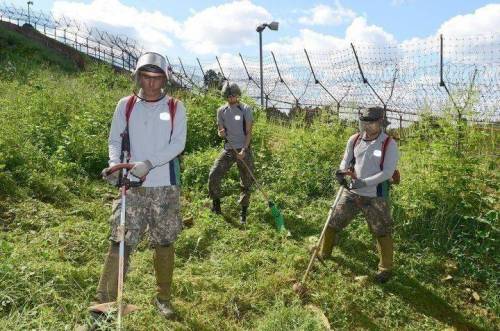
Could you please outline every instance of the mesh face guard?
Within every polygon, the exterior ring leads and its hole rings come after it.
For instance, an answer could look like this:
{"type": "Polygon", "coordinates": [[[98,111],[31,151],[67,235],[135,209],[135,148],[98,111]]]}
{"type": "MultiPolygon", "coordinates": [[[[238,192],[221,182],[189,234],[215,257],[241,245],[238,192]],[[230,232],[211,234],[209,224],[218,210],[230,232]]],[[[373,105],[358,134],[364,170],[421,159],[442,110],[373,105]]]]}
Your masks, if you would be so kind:
{"type": "Polygon", "coordinates": [[[226,82],[223,86],[221,90],[221,95],[226,99],[230,97],[228,96],[235,96],[240,97],[241,95],[241,91],[239,87],[236,83],[230,83],[226,82]]]}
{"type": "MultiPolygon", "coordinates": [[[[140,56],[137,62],[136,68],[133,74],[135,79],[135,83],[134,94],[140,99],[144,100],[140,92],[141,87],[140,83],[141,77],[141,72],[149,72],[153,73],[162,74],[166,76],[165,84],[169,78],[169,72],[167,69],[167,64],[165,58],[161,55],[157,53],[152,52],[148,52],[140,56]]],[[[154,102],[160,100],[165,97],[166,93],[166,89],[162,87],[162,92],[160,97],[156,100],[145,100],[146,101],[154,102]]]]}

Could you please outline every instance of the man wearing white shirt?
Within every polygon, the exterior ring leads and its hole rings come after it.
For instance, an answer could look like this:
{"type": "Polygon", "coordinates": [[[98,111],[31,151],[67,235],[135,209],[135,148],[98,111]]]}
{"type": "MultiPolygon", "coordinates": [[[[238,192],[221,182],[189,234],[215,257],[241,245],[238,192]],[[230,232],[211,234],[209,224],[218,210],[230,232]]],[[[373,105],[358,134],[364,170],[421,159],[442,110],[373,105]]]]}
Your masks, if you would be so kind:
{"type": "MultiPolygon", "coordinates": [[[[187,130],[186,111],[182,103],[166,95],[164,89],[167,78],[167,68],[165,58],[158,53],[145,53],[138,60],[135,76],[136,82],[140,88],[139,92],[124,98],[119,101],[114,114],[109,135],[109,167],[121,162],[123,135],[128,133],[130,158],[129,163],[133,164],[130,181],[144,181],[140,187],[131,187],[127,193],[127,200],[125,234],[125,258],[127,267],[130,254],[143,237],[147,229],[151,245],[154,250],[154,264],[157,286],[157,292],[154,301],[161,314],[168,318],[173,317],[174,313],[170,303],[172,278],[174,265],[174,243],[182,229],[180,210],[179,154],[184,150],[187,130]]],[[[110,247],[97,290],[96,300],[100,303],[115,301],[117,296],[119,223],[121,204],[120,199],[113,202],[113,213],[110,219],[111,227],[110,247]]],[[[105,178],[114,183],[117,179],[114,174],[105,178]]],[[[102,173],[107,173],[108,167],[102,173]]]]}
{"type": "Polygon", "coordinates": [[[348,171],[352,176],[352,181],[341,197],[330,219],[323,238],[318,256],[320,258],[326,258],[330,256],[333,248],[336,243],[338,235],[354,218],[359,212],[363,213],[368,224],[369,229],[376,239],[379,256],[378,272],[375,277],[376,282],[385,283],[392,277],[393,261],[392,219],[388,199],[388,189],[396,170],[399,154],[396,142],[382,130],[385,119],[385,109],[377,107],[363,109],[359,119],[360,132],[350,137],[347,143],[343,159],[336,174],[338,182],[346,186],[344,176],[348,171]]]}

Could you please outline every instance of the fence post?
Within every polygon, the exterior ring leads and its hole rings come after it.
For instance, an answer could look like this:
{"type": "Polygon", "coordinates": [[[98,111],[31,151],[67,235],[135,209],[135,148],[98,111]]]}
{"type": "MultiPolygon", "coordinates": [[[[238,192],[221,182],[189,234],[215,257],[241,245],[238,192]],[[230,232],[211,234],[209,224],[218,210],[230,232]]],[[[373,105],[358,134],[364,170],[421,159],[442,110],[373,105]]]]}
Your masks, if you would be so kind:
{"type": "Polygon", "coordinates": [[[403,137],[402,119],[402,114],[399,114],[399,132],[400,130],[399,135],[401,141],[403,137]]]}

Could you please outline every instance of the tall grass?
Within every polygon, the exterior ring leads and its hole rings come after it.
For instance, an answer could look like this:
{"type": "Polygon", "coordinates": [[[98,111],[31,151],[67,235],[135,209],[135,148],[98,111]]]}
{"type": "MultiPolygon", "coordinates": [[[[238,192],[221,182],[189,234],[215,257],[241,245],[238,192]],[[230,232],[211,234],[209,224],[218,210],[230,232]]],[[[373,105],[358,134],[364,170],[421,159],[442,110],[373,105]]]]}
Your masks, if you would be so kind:
{"type": "MultiPolygon", "coordinates": [[[[130,93],[131,81],[98,64],[81,73],[61,69],[58,57],[32,59],[17,52],[23,41],[9,51],[1,50],[0,67],[6,69],[6,63],[17,67],[11,75],[0,75],[0,213],[2,229],[0,233],[0,325],[7,330],[69,330],[86,317],[85,309],[95,291],[107,244],[109,207],[117,192],[97,178],[107,159],[107,136],[111,118],[117,99],[130,93]]],[[[224,182],[223,217],[212,215],[206,208],[208,171],[222,144],[215,134],[215,111],[222,101],[217,95],[178,94],[188,109],[188,142],[183,161],[183,217],[193,217],[195,226],[184,230],[178,242],[174,287],[174,302],[179,314],[178,321],[166,322],[158,315],[151,304],[154,284],[150,250],[142,242],[133,258],[133,267],[126,283],[126,298],[143,309],[125,319],[127,330],[319,330],[323,328],[319,315],[295,296],[290,287],[304,270],[308,261],[307,247],[316,240],[337,188],[332,175],[339,163],[347,139],[355,129],[336,120],[314,124],[306,130],[300,122],[287,127],[265,122],[264,116],[256,115],[253,145],[257,177],[282,210],[292,237],[286,238],[276,234],[266,203],[257,191],[253,196],[248,227],[244,231],[234,224],[237,217],[238,174],[233,168],[224,182]]],[[[391,190],[395,227],[397,271],[394,280],[382,287],[356,277],[373,273],[376,267],[376,258],[366,226],[358,218],[343,234],[333,260],[316,266],[311,275],[309,296],[304,300],[323,311],[334,329],[400,330],[485,329],[498,329],[498,264],[498,161],[495,156],[498,134],[468,125],[460,154],[455,148],[456,129],[452,121],[444,119],[436,125],[421,124],[412,128],[412,138],[400,142],[402,183],[391,190]]],[[[6,43],[6,36],[0,32],[0,43],[6,43]]]]}

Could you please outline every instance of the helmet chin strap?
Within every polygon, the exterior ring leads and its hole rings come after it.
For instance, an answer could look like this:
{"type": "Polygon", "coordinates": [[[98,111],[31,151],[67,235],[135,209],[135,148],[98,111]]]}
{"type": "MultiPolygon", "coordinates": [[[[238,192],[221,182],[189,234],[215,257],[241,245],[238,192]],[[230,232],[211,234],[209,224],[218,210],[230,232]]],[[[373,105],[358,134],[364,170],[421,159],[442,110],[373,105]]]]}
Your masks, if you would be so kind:
{"type": "Polygon", "coordinates": [[[165,98],[166,94],[165,89],[162,89],[162,93],[160,97],[154,100],[149,100],[144,98],[139,95],[140,94],[140,90],[138,94],[135,90],[134,88],[133,93],[138,99],[139,99],[146,102],[150,102],[152,103],[157,102],[165,98]]]}

